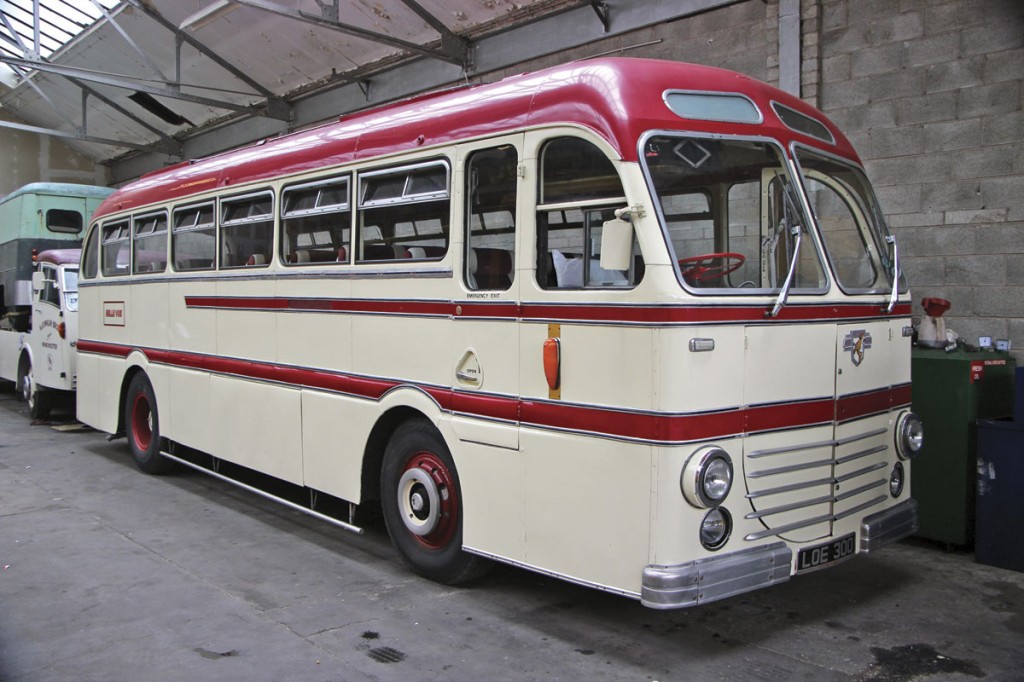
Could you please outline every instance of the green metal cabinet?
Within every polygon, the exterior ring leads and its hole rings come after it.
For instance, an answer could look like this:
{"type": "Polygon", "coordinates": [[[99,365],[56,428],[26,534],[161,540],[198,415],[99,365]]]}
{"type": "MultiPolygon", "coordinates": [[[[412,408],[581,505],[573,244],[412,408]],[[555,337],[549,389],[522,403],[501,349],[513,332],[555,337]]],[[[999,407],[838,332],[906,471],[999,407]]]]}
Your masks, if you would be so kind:
{"type": "Polygon", "coordinates": [[[940,349],[915,348],[912,353],[913,409],[923,420],[925,433],[924,446],[912,465],[911,492],[919,504],[919,537],[963,547],[973,546],[975,523],[976,445],[976,420],[1009,417],[1013,412],[1013,389],[1015,361],[1008,353],[995,351],[967,352],[961,349],[948,353],[940,349]]]}

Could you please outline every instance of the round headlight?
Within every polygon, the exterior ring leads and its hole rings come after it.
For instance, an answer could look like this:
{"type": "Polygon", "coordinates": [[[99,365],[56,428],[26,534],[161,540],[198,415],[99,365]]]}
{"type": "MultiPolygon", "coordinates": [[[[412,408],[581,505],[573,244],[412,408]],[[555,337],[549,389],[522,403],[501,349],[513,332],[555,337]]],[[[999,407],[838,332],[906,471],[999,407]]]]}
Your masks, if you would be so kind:
{"type": "Polygon", "coordinates": [[[904,468],[901,462],[896,462],[891,472],[889,482],[889,490],[892,497],[899,497],[903,490],[904,486],[904,468]]]}
{"type": "Polygon", "coordinates": [[[724,501],[731,489],[733,477],[733,467],[730,456],[719,447],[712,446],[703,448],[693,453],[684,465],[680,480],[680,488],[687,501],[692,505],[699,508],[712,507],[724,501]]]}
{"type": "Polygon", "coordinates": [[[727,541],[732,531],[732,521],[729,513],[724,507],[717,507],[709,511],[702,520],[700,531],[700,538],[702,546],[711,551],[715,551],[721,548],[727,541]]]}
{"type": "Polygon", "coordinates": [[[915,413],[907,411],[902,414],[897,422],[896,433],[896,447],[898,455],[903,459],[915,457],[920,451],[923,445],[924,434],[922,421],[915,413]]]}

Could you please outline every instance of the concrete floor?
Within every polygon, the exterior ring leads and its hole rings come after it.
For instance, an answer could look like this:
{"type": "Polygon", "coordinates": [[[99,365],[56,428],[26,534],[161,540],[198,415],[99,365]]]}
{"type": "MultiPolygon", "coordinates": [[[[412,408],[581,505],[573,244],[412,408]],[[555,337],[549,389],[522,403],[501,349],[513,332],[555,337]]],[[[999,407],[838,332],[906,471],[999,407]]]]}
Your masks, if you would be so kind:
{"type": "Polygon", "coordinates": [[[816,680],[1024,680],[1024,574],[974,564],[972,557],[908,542],[763,591],[691,610],[658,612],[642,608],[637,602],[501,566],[475,587],[455,590],[424,581],[405,570],[380,527],[358,537],[191,471],[153,478],[135,470],[125,444],[88,431],[60,432],[47,425],[30,425],[22,403],[0,392],[0,681],[167,680],[816,680]]]}

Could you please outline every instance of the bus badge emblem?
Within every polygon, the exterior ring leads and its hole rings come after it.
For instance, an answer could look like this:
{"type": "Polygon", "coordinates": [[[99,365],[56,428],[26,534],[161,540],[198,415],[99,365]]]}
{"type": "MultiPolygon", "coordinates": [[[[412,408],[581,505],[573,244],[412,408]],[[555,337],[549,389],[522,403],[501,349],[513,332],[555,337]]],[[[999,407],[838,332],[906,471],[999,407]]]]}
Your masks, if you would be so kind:
{"type": "Polygon", "coordinates": [[[865,330],[855,330],[848,333],[844,339],[843,347],[844,351],[849,351],[851,356],[851,360],[854,366],[860,366],[864,358],[865,350],[872,348],[872,336],[865,330]]]}

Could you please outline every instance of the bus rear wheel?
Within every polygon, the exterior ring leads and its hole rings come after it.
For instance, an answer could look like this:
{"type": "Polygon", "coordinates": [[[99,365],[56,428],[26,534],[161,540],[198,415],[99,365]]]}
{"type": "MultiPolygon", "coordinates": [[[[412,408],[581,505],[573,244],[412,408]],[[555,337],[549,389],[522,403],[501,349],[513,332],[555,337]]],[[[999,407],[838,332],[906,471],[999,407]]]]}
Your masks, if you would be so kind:
{"type": "Polygon", "coordinates": [[[392,542],[404,560],[417,574],[443,584],[463,584],[479,576],[488,567],[485,559],[462,551],[463,523],[461,496],[458,476],[453,459],[443,439],[432,425],[422,419],[405,423],[396,430],[386,448],[381,474],[381,495],[384,519],[392,542]]]}
{"type": "Polygon", "coordinates": [[[135,463],[140,470],[149,474],[161,474],[169,471],[174,463],[160,455],[161,442],[158,411],[154,392],[146,375],[140,372],[132,377],[124,402],[124,422],[130,449],[135,463]]]}
{"type": "Polygon", "coordinates": [[[26,357],[22,364],[19,381],[21,396],[27,404],[30,418],[34,420],[48,418],[52,407],[52,396],[40,387],[35,380],[32,362],[26,357]]]}

